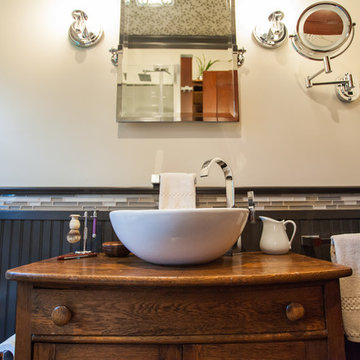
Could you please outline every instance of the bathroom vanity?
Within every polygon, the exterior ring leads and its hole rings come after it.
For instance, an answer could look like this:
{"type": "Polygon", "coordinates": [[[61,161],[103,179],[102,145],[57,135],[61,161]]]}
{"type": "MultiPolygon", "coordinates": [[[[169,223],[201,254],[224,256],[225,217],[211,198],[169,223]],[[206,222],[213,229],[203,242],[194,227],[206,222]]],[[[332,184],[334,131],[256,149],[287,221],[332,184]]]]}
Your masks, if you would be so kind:
{"type": "Polygon", "coordinates": [[[345,359],[339,288],[339,278],[351,275],[351,268],[292,253],[275,256],[254,252],[221,258],[208,264],[183,267],[169,267],[153,265],[132,256],[121,258],[111,258],[100,254],[94,258],[60,261],[54,258],[19,267],[8,271],[5,277],[18,282],[16,333],[16,357],[22,360],[103,359],[124,360],[147,359],[177,360],[248,359],[345,359]]]}

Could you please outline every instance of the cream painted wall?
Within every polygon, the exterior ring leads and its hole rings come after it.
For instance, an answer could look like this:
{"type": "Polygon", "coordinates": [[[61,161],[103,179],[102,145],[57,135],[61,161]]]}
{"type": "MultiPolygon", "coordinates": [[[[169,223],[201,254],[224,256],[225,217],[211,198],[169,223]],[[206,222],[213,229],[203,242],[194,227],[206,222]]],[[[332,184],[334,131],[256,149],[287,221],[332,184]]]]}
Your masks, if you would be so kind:
{"type": "MultiPolygon", "coordinates": [[[[257,46],[250,35],[255,24],[274,10],[281,9],[285,14],[285,22],[290,32],[294,29],[297,17],[303,9],[314,1],[302,0],[237,0],[237,43],[247,49],[245,65],[239,69],[240,85],[241,122],[237,124],[119,124],[115,123],[116,81],[116,70],[111,64],[108,49],[118,43],[119,0],[90,1],[84,0],[0,0],[0,30],[2,34],[0,64],[0,186],[150,186],[150,175],[155,172],[181,171],[198,173],[203,161],[214,156],[223,157],[232,166],[236,186],[360,186],[360,168],[358,164],[360,152],[360,103],[344,104],[336,99],[332,87],[304,89],[303,77],[317,71],[320,63],[308,61],[295,53],[289,42],[277,50],[268,50],[257,46]],[[85,50],[72,47],[67,38],[68,28],[72,20],[70,11],[80,8],[97,17],[103,25],[105,37],[98,46],[85,50]]],[[[360,78],[360,34],[357,34],[353,45],[344,55],[332,62],[335,77],[351,71],[360,78]]],[[[220,171],[214,168],[210,177],[198,181],[199,186],[219,186],[223,184],[220,171]]],[[[353,0],[343,0],[342,4],[349,10],[355,22],[360,22],[360,2],[353,0]]]]}

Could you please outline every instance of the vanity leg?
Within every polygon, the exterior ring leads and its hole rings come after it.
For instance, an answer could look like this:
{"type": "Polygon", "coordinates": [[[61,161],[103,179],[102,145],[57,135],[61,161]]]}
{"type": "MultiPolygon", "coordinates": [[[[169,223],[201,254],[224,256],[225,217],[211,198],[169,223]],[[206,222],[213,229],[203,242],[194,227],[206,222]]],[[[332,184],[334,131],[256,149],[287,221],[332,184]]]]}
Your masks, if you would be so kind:
{"type": "Polygon", "coordinates": [[[16,317],[16,332],[15,351],[15,355],[16,359],[27,360],[31,359],[32,346],[31,341],[31,312],[32,290],[32,283],[22,282],[19,281],[17,287],[17,294],[16,317]]]}
{"type": "Polygon", "coordinates": [[[344,334],[341,305],[340,293],[339,280],[337,279],[326,282],[324,289],[325,307],[325,312],[327,324],[328,336],[328,358],[332,360],[345,360],[344,334]]]}

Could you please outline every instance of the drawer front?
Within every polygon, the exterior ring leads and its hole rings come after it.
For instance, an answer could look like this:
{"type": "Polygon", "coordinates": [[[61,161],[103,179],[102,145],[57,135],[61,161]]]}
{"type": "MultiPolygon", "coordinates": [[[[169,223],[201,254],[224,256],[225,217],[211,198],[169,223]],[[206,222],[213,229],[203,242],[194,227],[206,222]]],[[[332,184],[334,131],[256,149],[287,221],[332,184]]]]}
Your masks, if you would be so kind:
{"type": "Polygon", "coordinates": [[[285,332],[321,330],[325,328],[322,290],[322,286],[292,287],[287,286],[267,287],[239,287],[183,287],[169,288],[126,287],[110,289],[34,289],[32,303],[32,333],[36,334],[136,336],[212,335],[278,333],[285,332]],[[289,320],[286,309],[291,302],[300,305],[304,313],[300,318],[289,320]]]}
{"type": "Polygon", "coordinates": [[[176,360],[181,360],[181,350],[180,346],[171,348],[159,345],[120,345],[108,344],[104,345],[98,344],[68,344],[34,343],[34,360],[70,360],[87,360],[91,359],[98,360],[102,359],[121,360],[176,360]]]}
{"type": "Polygon", "coordinates": [[[221,359],[232,360],[242,360],[246,359],[257,360],[312,360],[323,360],[328,359],[327,352],[327,345],[326,341],[309,341],[305,342],[295,341],[290,342],[265,343],[225,344],[198,344],[184,345],[183,350],[183,359],[188,360],[217,360],[221,359]]]}

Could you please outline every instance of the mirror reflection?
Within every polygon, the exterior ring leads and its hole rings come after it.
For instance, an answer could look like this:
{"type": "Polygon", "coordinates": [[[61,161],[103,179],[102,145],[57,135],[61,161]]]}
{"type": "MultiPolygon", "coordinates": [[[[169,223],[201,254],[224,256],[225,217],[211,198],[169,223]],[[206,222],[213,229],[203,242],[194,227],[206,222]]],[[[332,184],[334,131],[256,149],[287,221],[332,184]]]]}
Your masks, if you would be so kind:
{"type": "Polygon", "coordinates": [[[118,68],[117,117],[118,121],[136,122],[143,121],[201,121],[205,122],[238,121],[238,87],[236,63],[236,56],[233,51],[235,45],[234,10],[233,0],[220,0],[209,5],[208,0],[148,0],[122,0],[119,50],[122,49],[118,68]]]}
{"type": "Polygon", "coordinates": [[[304,36],[306,40],[317,48],[326,48],[331,47],[338,42],[342,34],[343,30],[343,24],[341,19],[339,15],[333,12],[326,10],[319,10],[308,17],[305,22],[303,30],[304,32],[304,36]]]}
{"type": "Polygon", "coordinates": [[[316,3],[307,8],[301,15],[298,21],[296,30],[298,39],[297,40],[298,48],[308,55],[320,60],[325,56],[324,53],[329,56],[333,55],[336,50],[343,46],[350,36],[353,24],[352,24],[350,16],[346,9],[339,5],[334,3],[316,3]]]}

